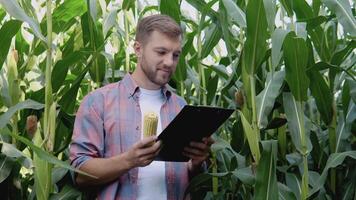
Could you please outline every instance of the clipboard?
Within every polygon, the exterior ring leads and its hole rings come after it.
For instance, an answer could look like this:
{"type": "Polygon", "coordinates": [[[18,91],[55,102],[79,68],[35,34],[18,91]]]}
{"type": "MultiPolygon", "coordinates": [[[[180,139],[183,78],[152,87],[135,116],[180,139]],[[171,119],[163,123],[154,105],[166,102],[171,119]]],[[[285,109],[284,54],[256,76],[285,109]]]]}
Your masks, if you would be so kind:
{"type": "Polygon", "coordinates": [[[159,154],[154,160],[163,161],[186,162],[190,159],[182,154],[184,147],[188,146],[191,141],[201,141],[203,137],[207,137],[213,134],[230,116],[235,110],[216,107],[186,105],[171,122],[160,134],[157,139],[162,141],[162,148],[159,153],[159,154]]]}

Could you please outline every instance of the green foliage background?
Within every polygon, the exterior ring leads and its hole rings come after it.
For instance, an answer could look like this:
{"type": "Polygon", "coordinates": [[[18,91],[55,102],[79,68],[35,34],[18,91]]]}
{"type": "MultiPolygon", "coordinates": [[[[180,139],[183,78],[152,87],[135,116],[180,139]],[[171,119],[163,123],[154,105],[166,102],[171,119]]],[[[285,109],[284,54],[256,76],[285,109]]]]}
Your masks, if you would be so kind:
{"type": "Polygon", "coordinates": [[[98,87],[120,80],[125,73],[135,68],[136,60],[132,50],[136,23],[143,16],[155,13],[163,13],[171,16],[181,25],[185,33],[182,52],[176,73],[169,85],[190,104],[217,106],[236,109],[234,115],[214,135],[216,142],[213,147],[209,171],[194,178],[186,191],[194,199],[356,199],[356,136],[356,107],[355,56],[356,36],[355,2],[344,0],[171,0],[161,0],[152,5],[145,1],[81,0],[0,0],[0,191],[3,199],[86,199],[85,195],[74,187],[69,174],[74,170],[68,163],[68,146],[70,142],[76,111],[83,97],[98,87]],[[186,6],[192,7],[189,11],[184,10],[186,6]]]}

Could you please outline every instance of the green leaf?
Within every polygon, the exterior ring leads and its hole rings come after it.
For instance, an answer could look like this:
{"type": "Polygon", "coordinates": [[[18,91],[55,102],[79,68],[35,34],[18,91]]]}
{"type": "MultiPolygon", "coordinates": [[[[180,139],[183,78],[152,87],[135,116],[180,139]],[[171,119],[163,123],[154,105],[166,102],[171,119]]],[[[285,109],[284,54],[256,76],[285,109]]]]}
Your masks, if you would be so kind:
{"type": "Polygon", "coordinates": [[[267,19],[268,27],[271,34],[272,32],[273,34],[275,25],[276,7],[276,0],[263,0],[264,5],[267,19]]]}
{"type": "Polygon", "coordinates": [[[278,28],[276,29],[275,29],[272,35],[272,63],[273,71],[274,69],[275,71],[279,64],[283,54],[282,53],[281,49],[282,49],[283,42],[285,38],[285,37],[289,32],[289,31],[282,29],[278,28]]]}
{"type": "MultiPolygon", "coordinates": [[[[98,178],[94,176],[79,170],[73,167],[66,162],[58,159],[58,158],[52,155],[46,151],[37,146],[26,138],[15,134],[10,132],[8,134],[17,140],[20,141],[25,144],[34,151],[35,154],[42,160],[48,163],[70,170],[93,178],[98,178]]],[[[39,135],[41,134],[36,134],[39,135]]]]}
{"type": "Polygon", "coordinates": [[[349,33],[352,37],[356,37],[356,22],[355,18],[352,13],[350,2],[347,0],[322,0],[323,3],[334,13],[335,13],[338,19],[338,20],[343,27],[345,31],[349,33]]]}
{"type": "Polygon", "coordinates": [[[160,0],[159,8],[161,13],[167,15],[171,17],[172,17],[179,25],[181,20],[180,13],[180,8],[179,1],[177,0],[160,0]]]}
{"type": "Polygon", "coordinates": [[[211,175],[206,173],[201,173],[203,174],[200,174],[194,177],[189,183],[188,187],[186,188],[184,196],[185,196],[190,193],[193,192],[201,187],[202,184],[211,180],[211,175]]]}
{"type": "Polygon", "coordinates": [[[259,140],[259,135],[257,135],[255,130],[253,130],[251,126],[241,111],[239,111],[240,116],[245,134],[246,137],[248,141],[252,155],[255,161],[256,162],[258,163],[260,159],[259,140]]]}
{"type": "Polygon", "coordinates": [[[232,19],[233,22],[241,28],[245,28],[246,26],[246,18],[245,14],[238,6],[234,1],[230,0],[222,0],[222,4],[223,3],[226,10],[229,15],[232,19]]]}
{"type": "Polygon", "coordinates": [[[87,5],[89,12],[91,19],[92,17],[93,22],[96,22],[97,20],[97,0],[87,0],[87,5]]]}
{"type": "Polygon", "coordinates": [[[41,30],[39,24],[34,19],[30,18],[20,6],[16,0],[9,1],[7,0],[0,0],[0,5],[1,3],[7,12],[9,14],[13,17],[21,21],[26,22],[27,22],[34,32],[35,35],[40,39],[46,43],[46,39],[41,32],[41,30]]]}
{"type": "Polygon", "coordinates": [[[256,180],[255,189],[255,194],[254,199],[262,199],[267,200],[278,199],[278,195],[279,195],[277,182],[276,169],[276,157],[275,155],[277,151],[277,141],[265,141],[266,145],[263,151],[259,164],[257,168],[256,180]]]}
{"type": "Polygon", "coordinates": [[[300,197],[301,193],[301,189],[302,185],[301,186],[301,181],[295,174],[289,173],[287,171],[286,176],[286,181],[287,185],[292,191],[296,196],[296,199],[301,199],[300,197]]]}
{"type": "Polygon", "coordinates": [[[1,46],[0,47],[0,71],[2,67],[5,60],[6,60],[10,46],[12,39],[20,29],[21,27],[22,22],[17,20],[11,20],[6,22],[1,26],[0,33],[1,37],[0,38],[0,42],[1,46]]]}
{"type": "Polygon", "coordinates": [[[292,190],[285,185],[279,182],[278,182],[279,198],[281,200],[297,200],[295,195],[292,190]]]}
{"type": "Polygon", "coordinates": [[[68,22],[75,17],[83,15],[87,10],[87,8],[85,0],[75,1],[69,1],[67,0],[57,6],[54,10],[52,15],[53,21],[58,22],[68,22]]]}
{"type": "Polygon", "coordinates": [[[186,0],[187,2],[195,8],[201,13],[204,13],[202,12],[206,11],[206,14],[211,18],[217,18],[217,17],[219,14],[210,7],[207,7],[207,2],[206,4],[204,0],[186,0]],[[207,11],[205,10],[208,9],[207,11]]]}
{"type": "Polygon", "coordinates": [[[1,6],[0,8],[0,21],[2,21],[6,15],[6,13],[4,9],[3,10],[1,6]]]}
{"type": "Polygon", "coordinates": [[[5,126],[10,120],[14,114],[18,111],[22,109],[33,109],[37,110],[42,109],[44,108],[44,104],[39,103],[34,101],[30,99],[27,99],[27,100],[20,102],[14,106],[9,108],[5,113],[0,116],[0,129],[4,128],[5,126]]]}
{"type": "Polygon", "coordinates": [[[356,42],[355,40],[351,40],[345,47],[338,51],[334,52],[334,54],[332,56],[330,63],[333,65],[337,65],[337,66],[341,65],[342,62],[346,60],[346,59],[353,51],[356,47],[356,42]]]}
{"type": "Polygon", "coordinates": [[[245,184],[251,185],[251,186],[255,184],[256,179],[255,176],[252,171],[251,167],[243,167],[245,168],[240,168],[236,169],[232,172],[234,176],[235,176],[245,184]]]}
{"type": "Polygon", "coordinates": [[[122,9],[127,10],[127,11],[132,8],[134,8],[135,4],[135,1],[129,0],[124,0],[122,4],[122,9]]]}
{"type": "Polygon", "coordinates": [[[263,0],[256,0],[254,1],[249,1],[247,6],[246,15],[247,19],[247,23],[246,40],[243,51],[243,66],[249,75],[254,74],[256,70],[258,65],[260,64],[264,57],[266,52],[266,41],[268,37],[267,32],[267,24],[264,6],[263,4],[263,0]]]}
{"type": "Polygon", "coordinates": [[[9,158],[6,156],[2,154],[0,154],[0,183],[2,183],[10,174],[12,170],[14,162],[9,158]]]}
{"type": "Polygon", "coordinates": [[[320,112],[320,116],[326,125],[329,125],[332,119],[333,114],[332,103],[333,99],[331,91],[326,82],[320,73],[316,70],[312,69],[313,70],[309,70],[308,75],[309,79],[314,81],[310,81],[310,88],[312,95],[315,99],[318,110],[320,112]]]}
{"type": "Polygon", "coordinates": [[[86,56],[86,53],[82,51],[75,51],[65,57],[61,60],[60,60],[54,65],[52,73],[52,79],[51,77],[52,82],[52,86],[53,90],[54,93],[58,91],[63,84],[65,79],[67,75],[68,69],[79,63],[83,61],[83,60],[86,56]]]}
{"type": "Polygon", "coordinates": [[[117,12],[119,12],[115,9],[111,11],[110,12],[104,19],[103,26],[103,33],[104,37],[106,37],[109,30],[113,27],[114,27],[117,22],[116,23],[117,12]]]}
{"type": "Polygon", "coordinates": [[[52,200],[58,200],[75,199],[81,199],[82,193],[73,187],[67,184],[63,188],[58,194],[51,195],[49,199],[52,200]]]}
{"type": "Polygon", "coordinates": [[[284,59],[286,68],[286,80],[292,93],[294,97],[297,101],[307,101],[307,90],[309,86],[309,79],[306,74],[306,71],[308,59],[308,50],[305,41],[301,38],[296,37],[295,32],[291,32],[287,34],[287,35],[284,41],[283,46],[284,59]]]}
{"type": "MultiPolygon", "coordinates": [[[[87,11],[86,1],[85,0],[75,1],[69,1],[67,0],[57,6],[54,10],[52,15],[53,31],[54,32],[58,33],[60,32],[64,32],[70,28],[75,23],[77,23],[76,17],[81,16],[87,11]]],[[[44,19],[41,23],[41,28],[46,27],[46,20],[44,19]]]]}
{"type": "Polygon", "coordinates": [[[208,56],[216,45],[217,45],[222,36],[221,28],[214,23],[212,23],[207,27],[209,28],[205,31],[205,35],[203,43],[201,57],[202,59],[208,56]]]}
{"type": "Polygon", "coordinates": [[[293,15],[292,4],[293,0],[280,0],[280,4],[281,3],[283,7],[286,11],[289,17],[292,17],[293,15]]]}
{"type": "Polygon", "coordinates": [[[339,117],[337,125],[336,136],[336,142],[335,153],[344,151],[344,149],[345,151],[350,144],[350,143],[351,142],[347,141],[351,134],[351,127],[353,122],[356,118],[356,106],[354,102],[350,101],[348,111],[347,111],[345,119],[344,120],[344,115],[340,115],[337,117],[339,117]]]}
{"type": "Polygon", "coordinates": [[[17,159],[20,161],[21,165],[29,169],[33,167],[32,161],[29,157],[19,150],[13,145],[9,143],[6,143],[2,141],[0,141],[0,144],[2,144],[1,152],[8,157],[17,159]]]}
{"type": "Polygon", "coordinates": [[[299,111],[298,107],[302,106],[303,107],[301,102],[297,102],[296,100],[291,93],[283,93],[283,104],[288,123],[288,127],[293,143],[300,153],[309,153],[312,149],[312,147],[310,139],[310,134],[309,130],[311,125],[307,123],[306,116],[301,116],[301,114],[299,111]],[[305,137],[306,141],[306,146],[302,146],[302,138],[305,137]]]}
{"type": "Polygon", "coordinates": [[[332,153],[329,157],[327,161],[327,163],[320,177],[317,181],[316,187],[313,188],[309,193],[309,197],[313,195],[313,194],[321,189],[321,187],[323,187],[328,175],[328,170],[336,167],[343,163],[343,162],[346,157],[350,157],[354,159],[356,159],[356,151],[346,151],[348,152],[336,153],[332,153]]]}
{"type": "Polygon", "coordinates": [[[267,75],[267,80],[266,78],[265,88],[261,92],[256,98],[257,115],[257,119],[258,127],[261,129],[266,127],[268,123],[268,116],[272,109],[274,105],[275,100],[279,94],[279,92],[284,80],[285,72],[283,71],[279,71],[274,73],[270,72],[267,75]]]}
{"type": "Polygon", "coordinates": [[[61,105],[61,110],[65,111],[67,113],[72,114],[74,111],[75,101],[73,101],[73,97],[76,97],[81,83],[83,79],[88,71],[88,67],[87,66],[75,80],[68,91],[65,93],[59,101],[58,104],[61,105]]]}

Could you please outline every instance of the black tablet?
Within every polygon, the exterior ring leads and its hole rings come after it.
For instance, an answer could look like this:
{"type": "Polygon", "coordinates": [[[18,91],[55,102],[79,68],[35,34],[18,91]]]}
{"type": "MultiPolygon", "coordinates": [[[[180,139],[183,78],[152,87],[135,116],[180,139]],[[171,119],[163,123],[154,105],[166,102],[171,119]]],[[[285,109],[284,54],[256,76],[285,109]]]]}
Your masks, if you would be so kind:
{"type": "Polygon", "coordinates": [[[189,158],[182,155],[184,147],[188,145],[190,141],[201,141],[202,137],[207,137],[213,134],[229,117],[234,111],[233,109],[228,109],[215,107],[201,106],[196,106],[186,105],[178,114],[166,128],[162,131],[157,140],[161,140],[163,145],[163,146],[159,154],[155,159],[156,160],[166,161],[185,162],[189,160],[189,158]]]}

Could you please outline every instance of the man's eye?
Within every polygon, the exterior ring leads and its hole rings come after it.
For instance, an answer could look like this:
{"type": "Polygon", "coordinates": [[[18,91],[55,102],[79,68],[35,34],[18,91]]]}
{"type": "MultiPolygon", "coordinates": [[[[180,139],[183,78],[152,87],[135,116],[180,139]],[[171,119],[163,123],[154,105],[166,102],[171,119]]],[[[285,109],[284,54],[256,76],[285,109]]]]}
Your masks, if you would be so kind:
{"type": "Polygon", "coordinates": [[[175,58],[179,58],[179,55],[181,54],[173,54],[174,59],[175,58]]]}
{"type": "Polygon", "coordinates": [[[165,52],[163,51],[158,51],[157,53],[160,55],[165,55],[165,52]]]}

